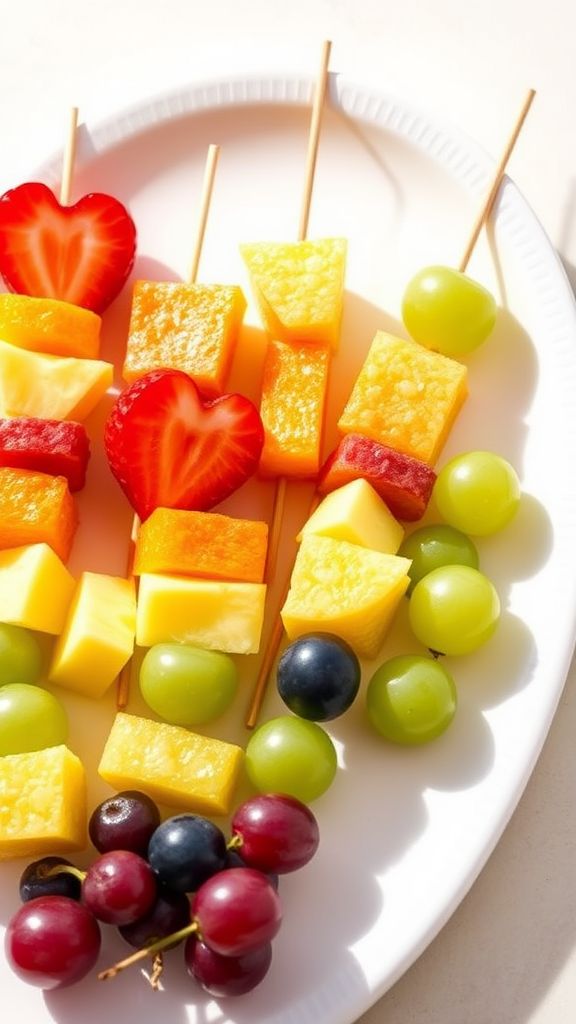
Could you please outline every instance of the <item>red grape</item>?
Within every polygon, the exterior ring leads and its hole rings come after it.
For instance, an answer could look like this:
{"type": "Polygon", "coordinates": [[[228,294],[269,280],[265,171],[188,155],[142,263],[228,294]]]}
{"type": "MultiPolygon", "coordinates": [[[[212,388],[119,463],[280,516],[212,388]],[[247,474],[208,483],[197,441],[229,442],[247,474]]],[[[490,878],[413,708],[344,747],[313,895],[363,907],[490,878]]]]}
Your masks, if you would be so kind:
{"type": "Polygon", "coordinates": [[[64,896],[43,896],[32,900],[21,906],[9,923],[5,937],[5,951],[8,962],[17,975],[28,983],[44,989],[51,989],[68,985],[81,979],[92,969],[99,955],[101,939],[98,923],[88,909],[79,902],[64,896]]]}
{"type": "Polygon", "coordinates": [[[88,870],[83,884],[82,897],[84,903],[94,915],[102,921],[119,926],[130,924],[147,914],[152,907],[156,898],[157,890],[154,873],[147,862],[135,853],[123,850],[107,852],[94,862],[88,870]]]}
{"type": "Polygon", "coordinates": [[[233,868],[218,873],[207,880],[196,893],[192,907],[193,915],[198,924],[200,935],[204,943],[216,952],[226,956],[241,956],[269,942],[279,930],[282,915],[279,897],[264,874],[251,868],[233,868]]]}
{"type": "Polygon", "coordinates": [[[188,971],[206,991],[217,998],[242,995],[252,990],[262,981],[268,970],[272,959],[272,946],[268,943],[238,957],[224,956],[214,951],[194,936],[187,940],[184,953],[188,971]]]}
{"type": "Polygon", "coordinates": [[[257,795],[248,800],[238,808],[232,820],[232,831],[242,839],[238,850],[246,864],[263,872],[286,873],[303,867],[312,857],[318,848],[319,832],[316,819],[308,807],[298,800],[287,795],[257,795]]]}

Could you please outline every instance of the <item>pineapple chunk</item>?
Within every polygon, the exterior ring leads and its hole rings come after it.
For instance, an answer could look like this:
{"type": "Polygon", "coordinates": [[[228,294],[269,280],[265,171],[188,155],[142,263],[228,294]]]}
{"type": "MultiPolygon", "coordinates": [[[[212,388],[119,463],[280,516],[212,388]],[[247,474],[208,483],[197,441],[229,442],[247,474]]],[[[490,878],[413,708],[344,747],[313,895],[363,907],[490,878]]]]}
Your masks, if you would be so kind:
{"type": "Polygon", "coordinates": [[[229,653],[247,654],[258,653],[263,622],[266,591],[266,584],[239,582],[225,582],[146,573],[140,576],[136,633],[136,644],[146,647],[165,642],[180,642],[229,653]]]}
{"type": "Polygon", "coordinates": [[[325,536],[338,540],[345,540],[369,549],[389,554],[396,554],[404,536],[403,528],[392,515],[384,502],[366,480],[357,478],[327,495],[305,524],[297,539],[310,534],[325,536]]]}
{"type": "Polygon", "coordinates": [[[85,848],[87,841],[86,782],[83,764],[67,747],[62,745],[38,751],[0,757],[0,859],[29,856],[40,856],[85,848]]]}
{"type": "Polygon", "coordinates": [[[203,814],[223,815],[230,811],[235,788],[243,761],[243,752],[241,747],[212,738],[201,736],[181,727],[158,722],[120,712],[116,716],[102,755],[98,771],[103,778],[118,790],[133,789],[142,790],[155,800],[173,807],[203,814]]]}
{"type": "Polygon", "coordinates": [[[56,635],[63,630],[67,612],[75,589],[75,581],[63,563],[47,543],[40,543],[0,551],[0,621],[38,631],[56,635]]]}
{"type": "Polygon", "coordinates": [[[93,359],[81,359],[31,352],[0,341],[0,415],[6,417],[29,416],[47,419],[82,421],[90,414],[113,382],[113,366],[109,363],[93,359]]]}
{"type": "Polygon", "coordinates": [[[253,289],[265,327],[274,339],[286,342],[313,342],[338,347],[342,313],[346,254],[346,241],[340,237],[291,243],[265,243],[243,244],[240,249],[249,271],[253,289]]]}
{"type": "Polygon", "coordinates": [[[0,299],[0,338],[4,341],[25,349],[57,355],[93,359],[98,357],[100,339],[101,317],[92,311],[61,300],[17,294],[1,294],[0,299]]]}
{"type": "Polygon", "coordinates": [[[55,646],[48,676],[50,682],[95,698],[100,697],[114,680],[133,653],[136,615],[135,586],[133,580],[86,572],[81,577],[71,604],[64,629],[55,646]]]}
{"type": "Polygon", "coordinates": [[[426,349],[417,343],[399,338],[378,330],[338,424],[343,434],[357,433],[430,465],[435,463],[467,394],[467,371],[465,366],[443,355],[426,349]]]}
{"type": "Polygon", "coordinates": [[[409,585],[408,569],[411,563],[408,559],[367,549],[351,543],[309,533],[303,537],[294,566],[289,592],[281,614],[284,626],[291,641],[306,633],[318,631],[331,632],[345,640],[353,647],[359,656],[374,658],[378,654],[399,601],[409,585]]]}

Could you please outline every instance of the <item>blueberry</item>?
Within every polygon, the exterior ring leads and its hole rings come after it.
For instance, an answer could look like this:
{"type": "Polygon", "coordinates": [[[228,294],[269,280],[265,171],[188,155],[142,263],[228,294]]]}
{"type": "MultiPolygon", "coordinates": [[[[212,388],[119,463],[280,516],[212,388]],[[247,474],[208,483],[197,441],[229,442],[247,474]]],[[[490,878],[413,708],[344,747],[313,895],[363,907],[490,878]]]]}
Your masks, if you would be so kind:
{"type": "Polygon", "coordinates": [[[191,814],[182,814],[166,820],[156,829],[151,838],[148,849],[148,860],[161,883],[175,892],[193,892],[208,878],[225,867],[227,858],[226,840],[220,829],[207,819],[191,814]]]}
{"type": "Polygon", "coordinates": [[[20,899],[24,903],[41,896],[64,896],[72,899],[79,900],[81,895],[81,882],[79,878],[67,872],[51,875],[47,874],[51,869],[59,865],[72,866],[70,861],[58,856],[47,856],[29,864],[22,873],[19,884],[20,899]]]}
{"type": "Polygon", "coordinates": [[[285,650],[278,665],[277,684],[280,695],[290,710],[300,717],[316,722],[330,720],[344,713],[354,701],[360,685],[361,671],[357,656],[347,643],[333,634],[308,634],[299,638],[285,650]]]}

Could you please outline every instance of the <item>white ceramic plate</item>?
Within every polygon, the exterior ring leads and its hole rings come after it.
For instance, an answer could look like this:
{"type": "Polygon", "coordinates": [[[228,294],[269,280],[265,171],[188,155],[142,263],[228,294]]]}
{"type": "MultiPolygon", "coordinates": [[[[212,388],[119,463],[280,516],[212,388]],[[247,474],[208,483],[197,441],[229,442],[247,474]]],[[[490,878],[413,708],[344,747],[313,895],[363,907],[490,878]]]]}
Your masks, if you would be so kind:
{"type": "MultiPolygon", "coordinates": [[[[482,566],[498,585],[505,609],[497,636],[475,656],[451,663],[460,691],[459,713],[449,733],[428,748],[407,751],[384,746],[366,727],[361,700],[346,717],[331,725],[342,767],[332,789],[315,806],[322,832],[321,851],[305,871],[281,880],[285,917],[269,977],[252,996],[219,1004],[204,999],[184,973],[178,952],[169,959],[164,993],[154,996],[136,969],[105,985],[94,980],[45,996],[19,982],[0,961],[2,1008],[11,1020],[97,1023],[110,1019],[145,1024],[158,1020],[260,1024],[344,1024],[355,1019],[407,969],[452,913],[491,852],[523,790],[542,745],[564,683],[573,644],[576,598],[573,565],[576,492],[568,461],[576,446],[576,319],[572,296],[559,262],[539,223],[512,183],[507,181],[469,271],[495,291],[502,308],[494,338],[469,359],[471,394],[441,459],[469,448],[490,448],[511,459],[521,475],[526,496],[514,527],[479,544],[482,566]]],[[[186,275],[207,143],[220,142],[222,153],[200,279],[248,283],[237,251],[240,240],[295,238],[303,176],[311,81],[252,77],[198,86],[149,102],[82,134],[75,195],[92,189],[113,192],[131,208],[141,237],[135,275],[155,279],[186,275]]],[[[412,274],[426,263],[457,263],[493,163],[470,139],[399,102],[332,75],[320,150],[309,235],[345,235],[350,249],[342,349],[334,364],[326,448],[335,441],[335,420],[376,328],[402,331],[398,318],[402,290],[412,274]]],[[[105,408],[91,418],[94,452],[87,491],[81,496],[81,525],[72,567],[123,572],[130,513],[104,466],[100,438],[105,408]]],[[[65,696],[71,719],[70,745],[87,762],[92,806],[108,792],[95,770],[114,709],[112,693],[97,704],[65,696]]],[[[233,388],[248,375],[255,396],[264,340],[255,326],[246,330],[232,377],[233,388]]],[[[129,313],[128,288],[106,315],[104,355],[120,360],[129,313]]],[[[246,515],[270,516],[271,485],[250,484],[226,507],[246,515]]],[[[17,883],[22,863],[0,867],[0,921],[3,926],[17,906],[17,883]]],[[[218,735],[237,739],[255,659],[243,663],[244,691],[218,730],[218,735]]],[[[417,648],[407,634],[404,607],[384,653],[417,648]]],[[[290,500],[285,533],[293,533],[307,488],[298,487],[290,500]]],[[[103,966],[127,951],[110,933],[102,958],[103,966]]],[[[57,182],[58,164],[44,170],[47,181],[57,182]]],[[[280,710],[272,694],[265,715],[280,710]]],[[[130,709],[143,711],[135,697],[130,709]]],[[[248,323],[258,324],[251,308],[248,323]]]]}

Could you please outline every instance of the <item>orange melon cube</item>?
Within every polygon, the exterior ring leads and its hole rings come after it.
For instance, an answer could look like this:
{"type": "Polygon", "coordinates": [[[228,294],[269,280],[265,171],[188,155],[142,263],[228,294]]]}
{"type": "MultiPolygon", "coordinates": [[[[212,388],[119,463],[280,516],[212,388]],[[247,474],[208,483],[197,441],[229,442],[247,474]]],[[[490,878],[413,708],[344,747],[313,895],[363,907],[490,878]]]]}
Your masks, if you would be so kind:
{"type": "Polygon", "coordinates": [[[69,555],[77,524],[76,507],[65,477],[56,477],[32,471],[0,467],[0,550],[45,542],[65,562],[69,555]]]}
{"type": "Polygon", "coordinates": [[[79,358],[96,359],[99,353],[101,318],[94,312],[61,300],[16,294],[0,294],[0,339],[22,348],[42,353],[79,358]]]}
{"type": "Polygon", "coordinates": [[[467,394],[467,368],[453,359],[427,349],[415,342],[395,337],[378,330],[338,424],[341,432],[360,434],[430,465],[435,463],[467,394]]]}
{"type": "Polygon", "coordinates": [[[331,351],[328,347],[303,343],[289,343],[273,340],[268,346],[264,368],[260,412],[265,431],[265,442],[260,463],[260,470],[263,475],[274,475],[304,478],[315,476],[319,470],[321,449],[323,416],[331,351]]]}
{"type": "Polygon", "coordinates": [[[267,547],[268,526],[265,522],[237,519],[216,513],[160,508],[156,509],[140,527],[135,550],[134,574],[149,573],[161,573],[259,583],[263,582],[267,547]]]}
{"type": "Polygon", "coordinates": [[[190,375],[201,390],[210,395],[223,392],[246,305],[243,293],[238,286],[192,284],[185,283],[137,281],[134,288],[126,356],[123,368],[124,379],[130,383],[153,369],[163,368],[178,369],[190,375]]]}

